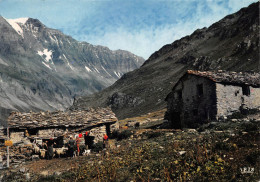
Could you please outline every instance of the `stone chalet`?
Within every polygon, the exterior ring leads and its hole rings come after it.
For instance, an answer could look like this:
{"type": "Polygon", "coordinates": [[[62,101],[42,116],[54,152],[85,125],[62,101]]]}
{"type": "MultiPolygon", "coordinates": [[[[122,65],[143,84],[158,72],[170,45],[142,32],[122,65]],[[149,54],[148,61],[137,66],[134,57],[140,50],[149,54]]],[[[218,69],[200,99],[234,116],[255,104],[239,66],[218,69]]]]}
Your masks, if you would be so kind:
{"type": "Polygon", "coordinates": [[[204,72],[198,71],[188,70],[186,74],[183,75],[173,88],[166,98],[167,104],[167,110],[164,118],[171,122],[172,126],[175,128],[192,127],[196,127],[200,124],[212,121],[220,120],[242,110],[260,109],[260,73],[255,73],[227,72],[220,70],[215,72],[205,71],[204,72]]]}
{"type": "MultiPolygon", "coordinates": [[[[73,136],[80,133],[84,134],[86,131],[90,131],[90,135],[94,136],[94,141],[95,143],[102,140],[104,133],[110,134],[113,130],[117,130],[119,128],[117,119],[115,115],[110,108],[99,108],[95,109],[91,108],[84,110],[78,110],[63,112],[64,111],[48,112],[40,112],[36,113],[32,112],[28,113],[12,112],[8,118],[8,123],[10,140],[14,143],[18,143],[26,138],[32,139],[35,138],[46,139],[55,138],[53,139],[59,138],[63,139],[64,136],[68,137],[69,135],[73,136]]],[[[1,133],[6,135],[7,130],[2,128],[1,133]]]]}

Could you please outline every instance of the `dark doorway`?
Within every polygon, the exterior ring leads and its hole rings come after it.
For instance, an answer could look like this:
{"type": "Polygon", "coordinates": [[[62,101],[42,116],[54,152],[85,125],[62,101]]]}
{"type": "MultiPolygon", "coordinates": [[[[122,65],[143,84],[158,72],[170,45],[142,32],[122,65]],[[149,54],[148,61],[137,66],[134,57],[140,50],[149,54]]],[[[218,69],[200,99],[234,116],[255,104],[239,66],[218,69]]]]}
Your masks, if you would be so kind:
{"type": "Polygon", "coordinates": [[[64,145],[63,136],[61,136],[57,137],[54,141],[56,143],[56,147],[59,148],[63,147],[64,145]]]}
{"type": "Polygon", "coordinates": [[[88,133],[88,135],[84,135],[85,143],[86,146],[88,146],[88,149],[92,149],[93,148],[94,140],[95,137],[94,136],[90,136],[88,133]]]}
{"type": "Polygon", "coordinates": [[[199,96],[202,96],[203,94],[203,84],[198,84],[197,87],[197,92],[199,96]]]}
{"type": "Polygon", "coordinates": [[[181,123],[180,112],[172,112],[171,116],[171,120],[173,128],[178,129],[182,128],[181,127],[181,123]]]}

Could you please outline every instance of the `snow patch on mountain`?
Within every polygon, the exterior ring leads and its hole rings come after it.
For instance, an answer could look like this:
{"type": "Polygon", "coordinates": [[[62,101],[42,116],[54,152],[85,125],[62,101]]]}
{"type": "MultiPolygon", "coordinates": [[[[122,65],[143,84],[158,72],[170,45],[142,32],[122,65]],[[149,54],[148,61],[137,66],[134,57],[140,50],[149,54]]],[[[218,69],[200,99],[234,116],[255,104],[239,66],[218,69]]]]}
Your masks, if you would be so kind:
{"type": "Polygon", "coordinates": [[[46,62],[50,62],[52,59],[52,52],[54,51],[50,50],[50,51],[47,49],[42,50],[44,51],[38,51],[37,54],[41,56],[46,62]]]}
{"type": "Polygon", "coordinates": [[[49,32],[49,36],[52,42],[55,42],[58,46],[59,44],[59,42],[56,36],[50,33],[49,32]]]}
{"type": "Polygon", "coordinates": [[[92,71],[89,67],[85,66],[85,68],[88,72],[92,72],[92,71]]]}
{"type": "Polygon", "coordinates": [[[110,76],[112,77],[106,69],[102,66],[101,66],[104,71],[110,76]]]}
{"type": "Polygon", "coordinates": [[[93,68],[97,71],[95,72],[101,73],[96,69],[98,68],[93,68]]]}
{"type": "Polygon", "coordinates": [[[48,68],[52,70],[52,68],[47,64],[43,61],[41,62],[48,68]]]}
{"type": "Polygon", "coordinates": [[[28,18],[19,18],[17,19],[5,19],[13,28],[16,32],[24,38],[23,33],[23,31],[21,27],[19,26],[22,25],[23,25],[27,22],[28,18]]]}
{"type": "Polygon", "coordinates": [[[95,55],[99,60],[99,57],[96,52],[95,55]]]}
{"type": "Polygon", "coordinates": [[[65,54],[63,54],[64,57],[66,61],[68,66],[73,70],[74,70],[74,67],[71,66],[65,54]]]}
{"type": "Polygon", "coordinates": [[[115,75],[119,78],[120,78],[120,73],[115,71],[114,70],[115,75]]]}
{"type": "Polygon", "coordinates": [[[9,66],[5,61],[0,58],[0,64],[7,66],[9,66]]]}
{"type": "Polygon", "coordinates": [[[55,70],[56,71],[57,71],[55,66],[52,60],[52,53],[53,51],[51,50],[45,49],[42,51],[38,51],[37,54],[41,56],[44,60],[45,61],[42,61],[43,64],[50,69],[52,69],[50,65],[51,63],[52,65],[52,66],[55,70]]]}
{"type": "Polygon", "coordinates": [[[26,25],[27,29],[29,29],[31,31],[33,36],[37,39],[39,28],[40,27],[36,27],[32,25],[34,24],[30,24],[28,25],[27,23],[27,27],[26,25]]]}

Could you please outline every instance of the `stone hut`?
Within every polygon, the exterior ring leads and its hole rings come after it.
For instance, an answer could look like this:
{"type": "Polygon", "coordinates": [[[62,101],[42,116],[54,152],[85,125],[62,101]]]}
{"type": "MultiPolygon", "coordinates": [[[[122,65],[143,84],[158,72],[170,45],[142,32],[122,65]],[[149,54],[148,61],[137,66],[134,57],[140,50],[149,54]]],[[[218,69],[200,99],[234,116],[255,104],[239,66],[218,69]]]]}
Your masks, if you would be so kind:
{"type": "MultiPolygon", "coordinates": [[[[90,135],[94,136],[94,141],[95,143],[103,139],[103,134],[110,134],[113,130],[117,130],[119,128],[118,121],[115,115],[110,108],[97,108],[95,109],[91,108],[84,110],[78,110],[63,112],[64,111],[48,112],[49,111],[36,113],[32,112],[28,113],[12,112],[8,118],[8,123],[10,140],[14,143],[18,143],[25,139],[31,139],[36,138],[40,139],[61,138],[72,135],[73,136],[80,133],[84,134],[86,131],[90,131],[90,135]]],[[[5,131],[6,134],[6,128],[5,131]]]]}
{"type": "Polygon", "coordinates": [[[215,72],[207,71],[198,71],[188,70],[186,74],[183,75],[173,88],[171,93],[169,93],[165,100],[167,101],[167,110],[164,118],[171,122],[172,126],[175,128],[192,127],[196,127],[200,124],[207,122],[219,120],[222,118],[226,118],[237,112],[241,112],[243,110],[260,109],[260,73],[255,73],[227,72],[220,70],[215,72]]]}

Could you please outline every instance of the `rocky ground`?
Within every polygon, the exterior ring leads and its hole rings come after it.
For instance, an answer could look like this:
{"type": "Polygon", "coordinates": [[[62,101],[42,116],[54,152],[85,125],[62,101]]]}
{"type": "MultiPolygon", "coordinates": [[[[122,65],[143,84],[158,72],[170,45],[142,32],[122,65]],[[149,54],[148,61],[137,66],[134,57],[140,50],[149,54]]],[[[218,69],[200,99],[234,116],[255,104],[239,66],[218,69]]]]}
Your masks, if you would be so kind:
{"type": "Polygon", "coordinates": [[[151,127],[153,122],[157,126],[162,117],[159,113],[151,113],[142,117],[122,121],[122,128],[120,132],[114,134],[115,139],[110,140],[110,149],[98,152],[99,148],[96,145],[96,150],[88,156],[82,156],[74,158],[65,158],[49,160],[38,160],[25,162],[22,166],[1,171],[1,175],[2,181],[104,181],[258,181],[260,177],[259,171],[260,163],[259,158],[260,154],[259,147],[259,114],[255,114],[244,118],[234,118],[221,123],[212,123],[206,124],[197,129],[171,130],[173,129],[155,129],[151,127]],[[137,125],[129,126],[129,121],[133,122],[137,121],[141,124],[139,128],[135,128],[137,125]],[[144,122],[149,120],[151,122],[144,122]]]}

